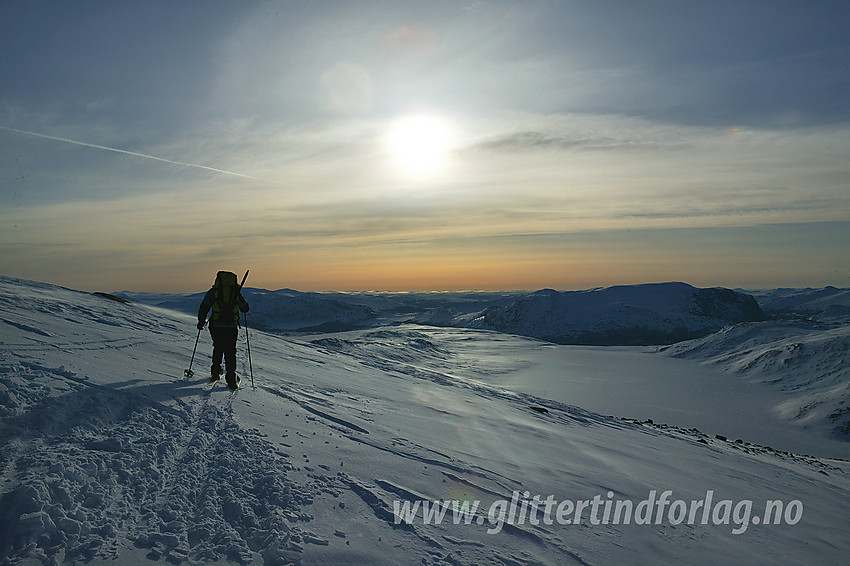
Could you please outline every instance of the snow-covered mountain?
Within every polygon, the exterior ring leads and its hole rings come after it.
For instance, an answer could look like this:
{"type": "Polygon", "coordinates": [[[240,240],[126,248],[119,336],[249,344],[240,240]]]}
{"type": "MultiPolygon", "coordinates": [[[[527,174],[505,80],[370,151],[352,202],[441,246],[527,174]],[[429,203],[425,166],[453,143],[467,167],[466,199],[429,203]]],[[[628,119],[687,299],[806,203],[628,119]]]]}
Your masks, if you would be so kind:
{"type": "MultiPolygon", "coordinates": [[[[303,293],[291,290],[269,291],[247,288],[244,293],[252,306],[251,318],[258,327],[266,330],[331,331],[375,327],[393,322],[406,321],[429,325],[485,329],[543,339],[562,344],[626,345],[664,344],[701,336],[738,322],[765,320],[765,315],[752,296],[722,288],[697,289],[682,282],[612,287],[572,292],[545,290],[529,293],[445,293],[381,294],[303,293]]],[[[190,313],[196,312],[203,295],[160,296],[124,292],[119,294],[130,299],[190,313]]]]}
{"type": "Polygon", "coordinates": [[[776,316],[785,316],[794,315],[827,322],[833,322],[841,320],[850,321],[850,289],[843,289],[830,286],[819,289],[781,289],[754,291],[752,293],[764,310],[776,316]]]}
{"type": "Polygon", "coordinates": [[[474,315],[463,317],[455,322],[460,326],[485,329],[539,338],[563,344],[630,345],[665,344],[705,335],[733,323],[763,320],[765,316],[752,296],[721,288],[698,289],[683,283],[664,283],[643,285],[619,286],[573,292],[541,291],[520,298],[508,306],[494,306],[474,315]]]}
{"type": "MultiPolygon", "coordinates": [[[[608,364],[609,350],[556,345],[479,330],[404,325],[293,339],[253,330],[250,341],[256,387],[252,389],[243,339],[238,347],[243,388],[233,395],[221,385],[210,387],[202,373],[209,363],[209,338],[202,332],[192,380],[183,377],[197,335],[192,316],[17,279],[0,278],[0,564],[62,563],[417,564],[842,564],[850,550],[845,528],[850,518],[850,465],[848,461],[786,452],[780,437],[773,448],[748,442],[747,425],[767,417],[753,410],[738,442],[714,437],[714,432],[614,417],[496,383],[513,375],[556,383],[553,360],[585,354],[596,358],[596,372],[608,364]]],[[[609,351],[635,357],[626,367],[647,384],[665,358],[687,382],[693,362],[622,348],[609,351]]],[[[652,395],[633,397],[634,411],[653,413],[652,395]]],[[[610,396],[624,395],[616,370],[607,375],[610,396]]],[[[719,392],[731,400],[742,392],[732,379],[719,392]]],[[[697,405],[685,403],[677,409],[684,418],[697,405]]],[[[554,398],[569,398],[569,390],[552,390],[554,398]]],[[[721,399],[716,424],[726,422],[721,399]]]]}

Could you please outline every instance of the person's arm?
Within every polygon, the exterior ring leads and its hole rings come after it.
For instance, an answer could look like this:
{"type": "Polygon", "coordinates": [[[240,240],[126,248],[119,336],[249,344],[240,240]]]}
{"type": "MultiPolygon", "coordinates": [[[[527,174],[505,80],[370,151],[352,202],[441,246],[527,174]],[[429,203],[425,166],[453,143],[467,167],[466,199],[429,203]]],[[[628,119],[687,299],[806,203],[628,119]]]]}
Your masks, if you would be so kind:
{"type": "Polygon", "coordinates": [[[240,290],[240,292],[237,301],[238,307],[241,312],[246,313],[249,311],[249,305],[242,295],[240,290]]]}
{"type": "Polygon", "coordinates": [[[198,317],[199,325],[206,323],[206,318],[209,311],[212,306],[214,299],[214,288],[211,288],[206,294],[199,308],[198,317]]]}

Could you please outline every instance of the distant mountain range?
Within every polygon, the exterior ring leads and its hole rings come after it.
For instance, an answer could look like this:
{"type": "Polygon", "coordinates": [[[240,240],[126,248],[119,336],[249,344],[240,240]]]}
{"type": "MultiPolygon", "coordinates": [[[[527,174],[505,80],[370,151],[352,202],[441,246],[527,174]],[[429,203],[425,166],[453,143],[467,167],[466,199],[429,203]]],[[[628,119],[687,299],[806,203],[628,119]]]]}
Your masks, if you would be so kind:
{"type": "Polygon", "coordinates": [[[544,290],[520,297],[507,306],[491,306],[481,312],[457,317],[455,325],[534,337],[562,344],[606,345],[633,345],[666,344],[703,336],[731,324],[764,320],[767,316],[752,296],[727,289],[715,288],[699,289],[683,283],[653,284],[610,287],[583,291],[563,292],[544,290]]]}
{"type": "MultiPolygon", "coordinates": [[[[251,305],[250,322],[252,326],[276,332],[335,332],[402,322],[413,322],[428,325],[473,328],[527,336],[563,344],[618,345],[644,345],[667,344],[704,336],[732,324],[763,321],[780,308],[824,306],[824,310],[847,308],[835,301],[850,296],[847,290],[782,290],[757,292],[758,300],[750,293],[722,288],[697,288],[684,283],[657,283],[561,292],[549,289],[532,292],[369,293],[308,293],[285,289],[273,291],[246,287],[244,294],[251,305]],[[834,301],[827,305],[824,297],[832,297],[834,301]]],[[[133,301],[194,314],[204,293],[179,295],[118,292],[113,294],[133,301]]]]}
{"type": "Polygon", "coordinates": [[[850,320],[850,289],[844,289],[828,286],[820,289],[790,289],[786,288],[751,292],[765,311],[773,315],[780,316],[792,315],[822,322],[832,322],[850,320]]]}

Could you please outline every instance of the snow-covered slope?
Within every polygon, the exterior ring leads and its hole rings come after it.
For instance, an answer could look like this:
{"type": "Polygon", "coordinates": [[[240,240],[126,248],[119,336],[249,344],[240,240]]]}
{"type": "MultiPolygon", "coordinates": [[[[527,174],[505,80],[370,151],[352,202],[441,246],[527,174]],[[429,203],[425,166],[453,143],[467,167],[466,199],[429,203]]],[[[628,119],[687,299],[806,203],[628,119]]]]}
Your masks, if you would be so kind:
{"type": "Polygon", "coordinates": [[[829,286],[819,289],[779,289],[755,291],[751,292],[765,311],[778,316],[798,315],[826,322],[834,322],[839,320],[850,321],[850,289],[842,289],[829,286]]]}
{"type": "Polygon", "coordinates": [[[745,442],[728,442],[697,431],[612,417],[485,382],[481,377],[513,366],[514,359],[498,354],[501,341],[521,349],[523,339],[471,330],[401,326],[294,340],[259,332],[250,334],[256,388],[251,388],[242,340],[239,353],[244,387],[233,396],[223,386],[204,383],[210,345],[206,332],[201,337],[193,380],[182,378],[196,338],[193,317],[3,276],[0,281],[0,562],[7,564],[80,562],[130,564],[196,563],[287,564],[842,564],[850,550],[846,529],[850,515],[848,463],[781,452],[745,442]],[[449,510],[441,524],[425,524],[422,510],[409,522],[396,522],[395,509],[435,499],[446,503],[430,510],[449,510]],[[482,503],[469,524],[454,524],[451,508],[466,501],[482,503]],[[762,522],[767,501],[781,502],[780,525],[762,522]],[[545,513],[529,512],[534,498],[558,502],[545,513]],[[466,344],[489,342],[493,347],[486,357],[466,344]],[[613,503],[624,513],[614,522],[613,503]]]}
{"type": "Polygon", "coordinates": [[[506,307],[496,306],[458,322],[462,326],[487,329],[539,338],[564,344],[632,345],[647,344],[666,344],[707,334],[730,324],[746,321],[763,320],[765,315],[751,296],[720,288],[699,289],[683,283],[664,283],[658,284],[619,286],[575,292],[539,291],[520,299],[506,307]]]}
{"type": "Polygon", "coordinates": [[[825,433],[833,433],[845,438],[850,437],[850,323],[836,324],[825,324],[812,321],[791,321],[787,320],[737,325],[700,339],[673,345],[664,350],[668,355],[696,360],[717,366],[744,379],[765,384],[787,394],[786,399],[778,408],[784,418],[797,422],[801,425],[825,433]]]}

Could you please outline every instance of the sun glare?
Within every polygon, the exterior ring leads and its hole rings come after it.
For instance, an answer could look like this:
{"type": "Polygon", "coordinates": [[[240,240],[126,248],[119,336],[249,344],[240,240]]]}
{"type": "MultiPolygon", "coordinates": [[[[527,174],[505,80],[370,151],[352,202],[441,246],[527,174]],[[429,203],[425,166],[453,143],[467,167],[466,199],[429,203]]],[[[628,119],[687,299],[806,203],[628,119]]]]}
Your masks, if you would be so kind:
{"type": "Polygon", "coordinates": [[[387,148],[397,166],[407,175],[417,177],[429,176],[440,172],[445,168],[452,143],[452,134],[450,124],[443,119],[432,115],[421,114],[400,118],[392,124],[386,138],[387,148]]]}

